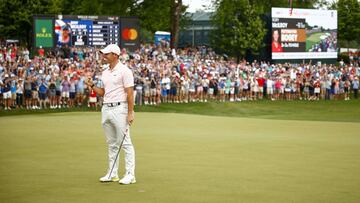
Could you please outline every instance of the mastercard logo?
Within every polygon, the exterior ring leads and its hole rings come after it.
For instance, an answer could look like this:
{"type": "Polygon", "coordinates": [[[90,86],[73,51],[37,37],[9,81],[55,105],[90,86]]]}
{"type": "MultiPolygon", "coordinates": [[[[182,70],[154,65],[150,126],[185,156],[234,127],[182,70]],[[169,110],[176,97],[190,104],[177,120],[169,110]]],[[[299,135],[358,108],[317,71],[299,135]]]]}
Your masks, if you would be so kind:
{"type": "Polygon", "coordinates": [[[138,35],[138,33],[135,29],[131,28],[126,28],[122,30],[122,38],[125,40],[133,40],[137,39],[138,35]]]}

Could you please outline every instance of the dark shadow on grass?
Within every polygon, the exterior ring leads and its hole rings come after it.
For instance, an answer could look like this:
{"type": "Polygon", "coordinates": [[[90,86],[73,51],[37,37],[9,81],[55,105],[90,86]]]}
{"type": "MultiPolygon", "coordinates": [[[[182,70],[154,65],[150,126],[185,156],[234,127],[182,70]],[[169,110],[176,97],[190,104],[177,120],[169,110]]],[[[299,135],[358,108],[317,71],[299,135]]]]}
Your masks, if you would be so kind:
{"type": "MultiPolygon", "coordinates": [[[[340,101],[276,101],[263,100],[259,101],[227,102],[223,103],[217,102],[198,103],[176,104],[162,104],[155,106],[135,106],[135,112],[151,112],[172,113],[193,114],[214,116],[235,117],[270,119],[283,120],[298,120],[321,121],[348,122],[360,122],[360,100],[340,101]]],[[[9,111],[0,111],[0,117],[22,115],[39,115],[53,113],[78,112],[98,112],[101,110],[90,109],[86,107],[79,107],[81,108],[34,110],[27,110],[21,109],[9,111]]]]}

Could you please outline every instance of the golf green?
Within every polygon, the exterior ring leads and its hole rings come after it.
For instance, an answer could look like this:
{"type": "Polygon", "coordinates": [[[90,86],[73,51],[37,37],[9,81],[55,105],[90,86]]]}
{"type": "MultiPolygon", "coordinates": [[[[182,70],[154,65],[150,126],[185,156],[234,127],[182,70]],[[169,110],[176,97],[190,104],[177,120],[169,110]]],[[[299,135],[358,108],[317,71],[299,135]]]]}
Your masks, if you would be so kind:
{"type": "MultiPolygon", "coordinates": [[[[358,122],[293,121],[281,120],[191,115],[168,113],[137,113],[135,123],[131,129],[132,137],[136,152],[136,184],[123,186],[117,183],[101,183],[97,180],[106,172],[107,150],[98,112],[65,113],[0,117],[0,182],[0,202],[142,202],[257,202],[299,202],[304,203],[335,202],[354,203],[360,201],[360,126],[358,122]]],[[[123,174],[123,154],[121,154],[120,165],[123,174]]]]}

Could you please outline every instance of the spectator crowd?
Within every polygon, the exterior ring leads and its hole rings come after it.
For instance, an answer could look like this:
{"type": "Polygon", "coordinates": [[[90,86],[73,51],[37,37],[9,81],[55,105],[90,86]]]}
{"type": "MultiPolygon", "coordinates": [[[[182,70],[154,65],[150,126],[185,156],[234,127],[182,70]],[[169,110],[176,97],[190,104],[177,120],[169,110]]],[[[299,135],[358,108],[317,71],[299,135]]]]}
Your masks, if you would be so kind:
{"type": "MultiPolygon", "coordinates": [[[[215,101],[220,102],[235,102],[266,99],[271,100],[347,100],[358,97],[360,70],[358,60],[353,60],[351,64],[345,64],[341,62],[338,66],[330,64],[313,64],[309,63],[295,64],[272,64],[265,62],[248,62],[244,60],[237,63],[231,60],[225,60],[222,56],[218,55],[210,48],[205,47],[174,49],[149,44],[141,45],[140,49],[130,53],[123,49],[121,55],[121,62],[127,64],[134,74],[135,84],[135,105],[158,105],[162,103],[179,103],[215,101]]],[[[48,108],[52,109],[77,107],[85,105],[91,108],[96,108],[101,105],[101,98],[87,88],[85,80],[91,76],[98,86],[102,86],[101,73],[107,66],[101,62],[103,58],[96,48],[63,47],[46,52],[41,47],[34,58],[30,59],[29,52],[26,48],[19,48],[15,45],[0,47],[0,84],[1,88],[0,105],[0,110],[10,110],[16,108],[37,109],[48,108]]]]}

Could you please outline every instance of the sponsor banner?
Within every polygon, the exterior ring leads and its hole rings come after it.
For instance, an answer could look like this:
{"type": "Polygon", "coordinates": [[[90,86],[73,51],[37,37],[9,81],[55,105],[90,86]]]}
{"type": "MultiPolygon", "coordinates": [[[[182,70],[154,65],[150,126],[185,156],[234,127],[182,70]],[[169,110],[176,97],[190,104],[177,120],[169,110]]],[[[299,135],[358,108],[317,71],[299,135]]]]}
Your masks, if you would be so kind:
{"type": "Polygon", "coordinates": [[[35,18],[34,21],[35,26],[34,24],[35,31],[34,35],[35,41],[35,47],[38,48],[41,46],[41,47],[46,48],[50,48],[54,46],[53,24],[53,20],[51,19],[43,19],[35,18]]]}
{"type": "Polygon", "coordinates": [[[131,51],[134,51],[140,47],[140,35],[139,22],[138,18],[122,18],[120,19],[121,31],[121,36],[120,40],[121,44],[120,43],[121,48],[125,48],[131,51]]]}

